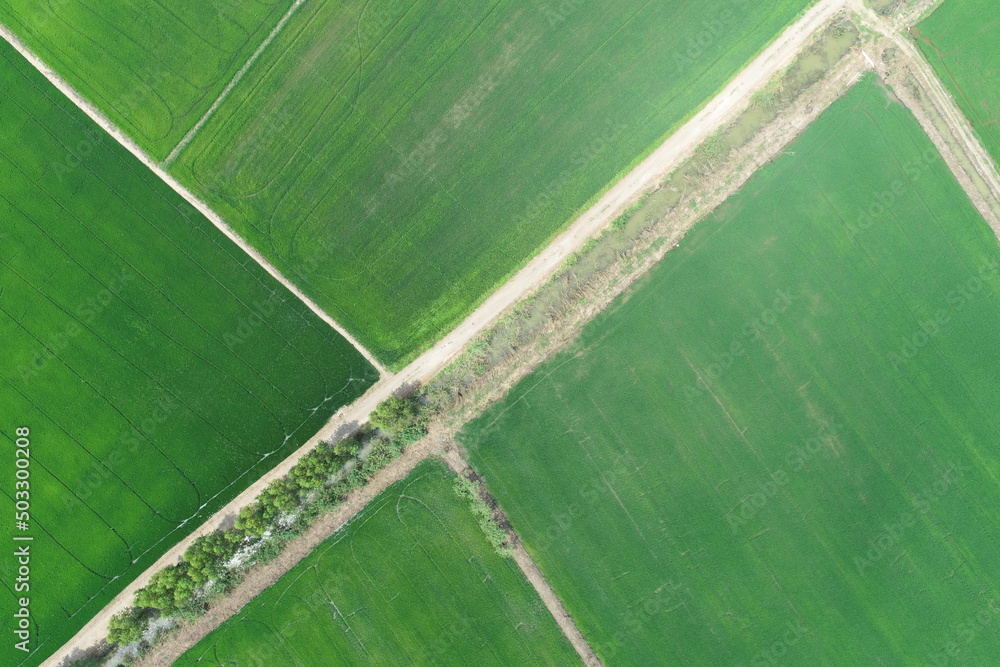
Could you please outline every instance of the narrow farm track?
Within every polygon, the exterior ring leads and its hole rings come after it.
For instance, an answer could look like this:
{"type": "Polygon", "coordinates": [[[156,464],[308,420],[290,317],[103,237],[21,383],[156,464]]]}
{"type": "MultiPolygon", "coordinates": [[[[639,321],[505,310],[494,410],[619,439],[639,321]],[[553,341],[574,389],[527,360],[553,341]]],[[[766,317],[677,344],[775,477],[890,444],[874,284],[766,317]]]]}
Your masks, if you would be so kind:
{"type": "Polygon", "coordinates": [[[946,159],[955,176],[996,234],[1000,237],[1000,221],[994,211],[1000,208],[1000,176],[994,161],[975,135],[973,127],[927,61],[906,33],[910,26],[909,22],[923,16],[936,2],[919,3],[907,13],[894,20],[882,18],[864,4],[864,0],[850,0],[853,9],[866,24],[897,47],[915,80],[936,110],[975,174],[966,174],[961,165],[962,161],[951,155],[953,151],[947,140],[939,135],[932,121],[914,104],[908,104],[938,149],[946,159]],[[980,206],[979,201],[985,194],[978,191],[972,181],[971,177],[978,177],[990,192],[994,206],[980,206]]]}
{"type": "Polygon", "coordinates": [[[264,566],[256,569],[228,595],[212,605],[206,614],[190,625],[185,626],[163,643],[158,645],[137,664],[141,667],[168,667],[185,652],[235,614],[309,555],[328,538],[342,528],[356,516],[372,501],[393,484],[406,478],[414,468],[429,457],[440,454],[448,442],[444,439],[431,435],[412,446],[400,457],[378,473],[368,485],[353,494],[335,511],[320,518],[303,534],[291,542],[278,558],[264,566]]]}
{"type": "Polygon", "coordinates": [[[303,4],[306,0],[296,0],[271,32],[237,72],[229,83],[205,113],[172,150],[163,163],[163,167],[169,167],[192,140],[224,101],[250,68],[263,52],[277,36],[285,26],[298,8],[303,4]]]}
{"type": "MultiPolygon", "coordinates": [[[[365,423],[377,404],[395,393],[428,381],[459,356],[468,343],[494,323],[507,310],[549,280],[569,258],[608,226],[627,206],[685,160],[720,126],[734,119],[751,102],[753,95],[793,61],[808,41],[846,6],[846,0],[820,0],[774,41],[717,95],[645,160],[606,192],[604,196],[442,340],[397,374],[389,375],[360,344],[284,278],[225,224],[223,220],[156,165],[143,151],[32,53],[5,27],[0,25],[0,34],[77,105],[217,226],[352,343],[383,373],[382,378],[354,403],[341,409],[309,442],[270,471],[174,547],[138,577],[88,623],[83,629],[43,664],[57,666],[63,659],[98,643],[106,636],[107,623],[112,615],[130,605],[135,591],[147,584],[152,574],[177,561],[196,538],[209,533],[231,520],[241,508],[253,501],[269,483],[283,476],[319,442],[343,437],[365,423]]],[[[404,459],[414,465],[437,451],[432,448],[407,454],[404,459]]],[[[369,498],[368,489],[359,498],[369,498]]]]}
{"type": "Polygon", "coordinates": [[[101,112],[37,56],[4,25],[0,24],[0,35],[56,87],[105,131],[135,156],[169,186],[210,221],[272,276],[304,303],[318,316],[346,339],[385,377],[386,369],[360,342],[285,277],[254,248],[241,237],[215,212],[171,176],[101,112]]]}
{"type": "MultiPolygon", "coordinates": [[[[535,562],[524,548],[518,536],[513,548],[513,559],[527,580],[535,590],[556,622],[565,637],[577,652],[586,667],[603,667],[603,664],[591,647],[555,592],[549,584],[535,562]]],[[[459,475],[466,475],[470,470],[470,466],[453,446],[444,448],[442,458],[451,470],[459,475]]]]}

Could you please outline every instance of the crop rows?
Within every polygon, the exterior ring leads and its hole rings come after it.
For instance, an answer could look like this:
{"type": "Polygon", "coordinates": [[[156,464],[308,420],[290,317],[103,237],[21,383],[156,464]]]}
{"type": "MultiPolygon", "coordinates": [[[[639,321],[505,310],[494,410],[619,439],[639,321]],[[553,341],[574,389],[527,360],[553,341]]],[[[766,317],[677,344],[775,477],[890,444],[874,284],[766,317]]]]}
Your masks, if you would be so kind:
{"type": "MultiPolygon", "coordinates": [[[[360,354],[108,136],[104,135],[7,45],[0,49],[0,108],[6,121],[0,139],[0,204],[6,221],[0,246],[0,329],[9,349],[0,368],[0,392],[8,419],[32,430],[35,561],[33,616],[38,625],[33,660],[53,649],[176,540],[315,433],[331,414],[363,392],[377,376],[360,354]]],[[[13,499],[13,477],[0,481],[3,493],[13,499]]]]}
{"type": "Polygon", "coordinates": [[[440,337],[551,239],[581,208],[693,113],[808,4],[802,0],[784,0],[748,11],[744,2],[650,3],[641,0],[561,3],[557,9],[523,3],[501,4],[382,2],[353,1],[304,4],[173,166],[175,174],[216,208],[249,241],[387,364],[403,364],[440,337]]]}
{"type": "Polygon", "coordinates": [[[695,230],[638,285],[584,329],[577,344],[541,367],[464,431],[462,438],[477,469],[604,664],[941,664],[957,655],[962,664],[987,664],[997,653],[998,556],[992,547],[1000,502],[995,481],[1000,465],[994,445],[1000,432],[1000,366],[993,352],[1000,340],[1000,247],[914,119],[887,91],[868,77],[822,116],[793,145],[695,230]]]}
{"type": "Polygon", "coordinates": [[[0,19],[78,90],[155,157],[163,159],[212,104],[221,91],[291,5],[291,0],[204,0],[197,2],[150,2],[144,3],[102,2],[94,0],[56,0],[40,3],[29,0],[11,0],[0,5],[0,19]]]}
{"type": "Polygon", "coordinates": [[[987,0],[947,0],[913,30],[917,43],[974,128],[978,136],[995,160],[1000,160],[1000,63],[1000,56],[996,48],[1000,15],[997,5],[987,0]]]}
{"type": "Polygon", "coordinates": [[[410,664],[466,665],[474,654],[476,665],[579,665],[579,661],[540,600],[513,563],[500,557],[488,543],[464,501],[453,492],[454,477],[438,462],[426,462],[377,498],[345,529],[338,532],[240,612],[186,653],[176,665],[333,665],[410,664]]]}

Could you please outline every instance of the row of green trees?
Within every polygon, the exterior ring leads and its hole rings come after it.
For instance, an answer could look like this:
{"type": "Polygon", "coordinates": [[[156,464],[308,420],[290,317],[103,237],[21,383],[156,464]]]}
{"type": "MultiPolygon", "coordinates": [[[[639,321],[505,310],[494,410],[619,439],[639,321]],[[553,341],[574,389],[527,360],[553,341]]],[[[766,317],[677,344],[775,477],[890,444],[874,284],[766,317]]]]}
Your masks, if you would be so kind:
{"type": "Polygon", "coordinates": [[[357,455],[360,445],[357,440],[344,440],[332,446],[321,446],[304,456],[288,475],[273,482],[263,491],[256,501],[240,510],[235,526],[251,537],[259,538],[277,524],[279,518],[295,511],[306,499],[310,493],[318,491],[327,485],[331,477],[342,469],[345,464],[357,455]]]}
{"type": "Polygon", "coordinates": [[[315,518],[335,508],[351,492],[361,488],[382,468],[402,453],[403,448],[426,435],[429,416],[419,397],[394,397],[380,404],[370,417],[370,427],[349,438],[334,444],[324,443],[304,456],[287,475],[269,484],[255,501],[241,510],[233,527],[197,538],[183,555],[181,562],[158,571],[145,587],[136,592],[134,605],[114,616],[109,621],[108,644],[122,646],[141,641],[150,621],[158,617],[190,619],[203,613],[211,601],[231,590],[254,565],[268,562],[277,556],[288,542],[307,528],[315,518]],[[234,567],[228,567],[242,548],[250,554],[246,562],[234,567]],[[368,448],[363,460],[357,456],[365,444],[368,448]]]}

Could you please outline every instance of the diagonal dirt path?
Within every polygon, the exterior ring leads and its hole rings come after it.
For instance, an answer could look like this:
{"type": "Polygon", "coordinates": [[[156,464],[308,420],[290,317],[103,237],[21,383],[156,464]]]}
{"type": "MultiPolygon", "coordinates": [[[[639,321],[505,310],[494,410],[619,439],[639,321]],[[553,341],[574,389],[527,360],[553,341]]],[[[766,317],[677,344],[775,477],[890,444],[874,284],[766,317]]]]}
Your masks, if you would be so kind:
{"type": "MultiPolygon", "coordinates": [[[[733,156],[732,165],[740,164],[736,179],[708,200],[711,209],[741,187],[761,166],[781,153],[792,139],[797,136],[850,86],[866,68],[858,51],[854,56],[845,57],[818,86],[815,92],[794,103],[770,127],[781,127],[779,132],[767,131],[742,150],[744,154],[733,156]]],[[[522,553],[515,549],[515,559],[587,666],[600,664],[557,596],[522,546],[522,553]]],[[[444,420],[451,426],[444,426],[444,435],[428,442],[427,449],[405,462],[399,462],[393,471],[384,473],[388,478],[378,477],[366,491],[380,492],[393,482],[404,477],[421,461],[430,456],[439,456],[455,471],[466,471],[469,465],[458,451],[450,434],[455,426],[448,420],[444,420]]],[[[510,376],[498,376],[483,378],[494,388],[486,398],[472,399],[474,406],[481,406],[504,394],[499,385],[507,387],[523,377],[524,359],[535,359],[532,350],[523,349],[526,356],[519,361],[509,362],[518,369],[510,376]]],[[[237,599],[226,605],[213,607],[213,614],[224,617],[227,609],[234,614],[262,589],[259,581],[255,586],[237,590],[237,599]]],[[[194,632],[183,636],[181,645],[173,644],[163,655],[177,655],[176,651],[191,647],[205,635],[194,632]]],[[[626,273],[630,277],[604,295],[605,303],[645,272],[645,268],[638,267],[626,273]]],[[[352,517],[375,495],[366,493],[351,498],[345,507],[352,517]]],[[[575,313],[562,323],[562,329],[571,329],[593,316],[595,309],[575,313]]],[[[149,656],[152,661],[141,666],[169,664],[157,648],[149,656]]],[[[545,347],[550,354],[572,339],[571,335],[545,347]]],[[[272,584],[285,570],[277,569],[261,576],[272,584]]],[[[213,623],[198,626],[206,633],[226,619],[218,617],[213,623]]],[[[700,216],[684,216],[686,222],[682,229],[688,229],[700,216]]],[[[656,263],[657,257],[647,260],[646,268],[656,263]]],[[[326,526],[332,531],[342,524],[333,523],[326,526]]],[[[299,560],[309,554],[308,550],[299,554],[299,560]]]]}
{"type": "Polygon", "coordinates": [[[182,151],[187,147],[197,134],[221,105],[250,68],[263,52],[282,30],[299,7],[303,4],[306,0],[296,0],[257,49],[237,72],[212,105],[172,150],[162,163],[166,169],[174,162],[182,151]]]}
{"type": "Polygon", "coordinates": [[[157,645],[138,663],[136,667],[168,667],[185,652],[235,614],[306,557],[325,540],[345,526],[373,500],[395,482],[405,479],[418,464],[431,456],[441,453],[447,441],[438,437],[429,436],[407,449],[402,456],[385,467],[362,489],[354,493],[335,511],[317,519],[307,531],[287,545],[278,558],[264,566],[254,569],[232,592],[210,606],[206,614],[157,645]]]}
{"type": "Polygon", "coordinates": [[[0,36],[19,52],[23,57],[97,124],[137,158],[163,181],[210,221],[272,276],[347,340],[384,376],[387,370],[371,352],[366,349],[356,338],[286,278],[262,255],[231,228],[218,214],[170,175],[127,135],[35,54],[5,25],[0,24],[0,36]]]}
{"type": "Polygon", "coordinates": [[[891,42],[901,54],[905,65],[933,107],[932,112],[937,114],[954,140],[953,144],[940,135],[933,119],[927,117],[916,100],[907,100],[906,90],[897,92],[907,103],[948,164],[956,178],[996,234],[1000,237],[1000,221],[996,213],[1000,206],[1000,179],[995,162],[979,141],[971,124],[926,59],[906,33],[910,27],[910,21],[916,20],[937,4],[937,0],[926,0],[917,3],[907,11],[894,19],[887,19],[878,15],[861,0],[849,0],[853,10],[866,25],[891,42]],[[986,191],[981,193],[974,182],[979,182],[986,191]],[[958,157],[952,152],[961,152],[958,157]]]}
{"type": "MultiPolygon", "coordinates": [[[[527,580],[535,590],[556,622],[563,634],[577,652],[586,667],[604,667],[602,663],[587,641],[571,616],[534,561],[524,548],[517,534],[513,545],[513,559],[527,580]]],[[[472,470],[467,462],[452,445],[445,448],[442,458],[451,470],[459,476],[466,476],[472,470]]]]}
{"type": "MultiPolygon", "coordinates": [[[[322,430],[290,457],[279,464],[173,548],[139,576],[89,622],[83,629],[43,664],[56,666],[63,658],[100,642],[106,635],[107,622],[113,614],[131,605],[134,592],[146,584],[154,573],[176,561],[196,538],[214,531],[256,497],[268,483],[286,474],[300,458],[322,441],[342,437],[365,423],[376,405],[394,393],[429,381],[460,354],[469,342],[495,322],[507,310],[549,280],[570,257],[604,229],[634,200],[674,169],[720,126],[734,119],[751,102],[753,95],[793,61],[813,35],[820,31],[846,4],[846,0],[820,0],[782,33],[719,93],[647,158],[606,192],[597,202],[443,339],[396,375],[386,375],[356,402],[341,409],[322,430]]],[[[157,165],[129,138],[31,52],[6,27],[0,26],[0,35],[10,43],[69,98],[264,267],[365,354],[382,373],[385,369],[352,337],[287,280],[256,251],[231,230],[219,216],[157,165]]]]}

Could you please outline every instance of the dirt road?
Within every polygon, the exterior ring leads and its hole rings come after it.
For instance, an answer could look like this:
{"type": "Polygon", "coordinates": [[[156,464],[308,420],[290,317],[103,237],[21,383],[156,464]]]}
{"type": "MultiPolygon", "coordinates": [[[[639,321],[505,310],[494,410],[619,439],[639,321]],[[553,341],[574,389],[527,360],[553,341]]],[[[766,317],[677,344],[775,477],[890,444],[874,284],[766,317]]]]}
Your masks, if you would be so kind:
{"type": "Polygon", "coordinates": [[[279,272],[273,265],[239,235],[214,211],[170,175],[109,119],[60,76],[50,68],[4,25],[0,23],[0,36],[12,46],[57,88],[96,123],[158,176],[163,181],[210,221],[271,275],[346,339],[384,376],[386,368],[351,334],[279,272]]]}
{"type": "MultiPolygon", "coordinates": [[[[716,175],[720,182],[714,183],[709,179],[702,188],[707,208],[714,208],[742,187],[759,168],[778,155],[857,79],[866,68],[860,52],[838,64],[810,94],[795,102],[770,126],[732,156],[731,165],[739,165],[735,172],[725,171],[728,176],[716,175]]],[[[214,617],[211,621],[190,626],[191,631],[182,633],[151,652],[148,661],[138,666],[162,665],[168,662],[163,656],[172,656],[200,640],[203,635],[225,620],[225,613],[237,613],[269,580],[272,584],[285,570],[280,568],[272,570],[269,566],[256,571],[254,585],[239,588],[210,612],[214,617]]],[[[516,561],[586,665],[599,665],[599,661],[562,604],[523,547],[514,551],[516,561]]],[[[539,360],[530,345],[519,349],[516,358],[507,358],[502,362],[512,374],[483,377],[489,387],[486,403],[498,398],[539,360]]],[[[544,347],[549,355],[574,338],[571,332],[603,309],[600,304],[570,314],[557,325],[562,334],[554,341],[550,337],[544,347]]],[[[605,305],[658,261],[667,250],[662,248],[647,257],[640,265],[630,267],[623,274],[626,278],[615,286],[605,285],[596,303],[605,305]]],[[[407,456],[408,463],[401,463],[367,486],[363,492],[377,492],[409,472],[425,455],[421,454],[415,457],[407,456]]],[[[681,219],[667,223],[659,238],[680,238],[701,216],[683,207],[681,219]]],[[[465,472],[469,466],[455,448],[446,445],[440,455],[452,470],[465,472]]],[[[335,517],[345,510],[352,516],[363,508],[371,493],[350,499],[335,517]]],[[[291,545],[288,558],[302,558],[309,554],[298,545],[291,545]]],[[[432,444],[428,455],[436,454],[442,445],[432,444]]],[[[474,398],[469,405],[484,405],[480,400],[474,398]]],[[[330,532],[340,525],[335,523],[330,532]]]]}
{"type": "MultiPolygon", "coordinates": [[[[396,375],[384,376],[364,396],[337,413],[325,427],[300,449],[269,472],[160,558],[155,564],[137,577],[76,635],[43,664],[56,666],[64,657],[94,645],[104,638],[109,617],[130,605],[135,591],[145,585],[154,573],[177,560],[195,539],[216,529],[256,497],[272,481],[286,474],[304,454],[321,441],[343,436],[364,423],[377,404],[398,390],[428,381],[456,358],[469,342],[495,322],[502,313],[542,285],[591,238],[609,225],[627,206],[692,154],[693,150],[723,124],[734,119],[750,102],[754,93],[793,61],[804,45],[846,5],[846,0],[820,0],[728,84],[724,90],[588,210],[449,334],[396,375]]],[[[243,248],[249,254],[371,359],[370,354],[291,284],[225,224],[220,217],[155,164],[142,150],[19,42],[6,28],[0,26],[0,34],[20,51],[67,96],[243,248]]]]}
{"type": "Polygon", "coordinates": [[[182,628],[138,663],[139,667],[167,667],[205,636],[235,614],[308,555],[327,538],[339,530],[358,514],[365,506],[394,483],[406,478],[420,462],[442,451],[447,441],[430,435],[409,449],[398,459],[379,472],[364,488],[354,493],[335,511],[318,519],[305,533],[290,543],[278,558],[265,566],[256,569],[231,593],[213,604],[207,613],[195,622],[182,628]]]}
{"type": "Polygon", "coordinates": [[[207,111],[172,150],[163,163],[164,168],[168,168],[177,158],[182,151],[187,147],[197,134],[221,105],[250,68],[263,52],[283,29],[292,16],[306,0],[296,0],[257,49],[237,72],[207,111]]]}
{"type": "MultiPolygon", "coordinates": [[[[585,667],[604,667],[602,663],[585,638],[555,592],[551,587],[534,561],[524,548],[518,538],[513,545],[513,559],[527,580],[532,586],[556,622],[563,634],[576,651],[585,667]]],[[[470,471],[468,463],[452,446],[444,451],[442,458],[451,470],[462,477],[470,471]]]]}
{"type": "MultiPolygon", "coordinates": [[[[910,26],[908,21],[923,15],[925,11],[935,4],[936,0],[919,3],[907,13],[892,20],[883,18],[867,7],[862,0],[850,0],[852,8],[867,25],[890,41],[898,48],[904,64],[912,73],[916,81],[935,108],[975,174],[962,174],[962,159],[948,159],[951,149],[946,139],[938,137],[932,121],[923,119],[919,108],[912,109],[922,123],[973,202],[977,203],[985,193],[978,192],[970,179],[978,177],[989,191],[996,205],[1000,200],[1000,178],[994,161],[975,135],[973,127],[938,77],[929,63],[906,33],[910,26]]],[[[995,208],[978,206],[986,220],[1000,237],[1000,222],[994,213],[995,208]]]]}

